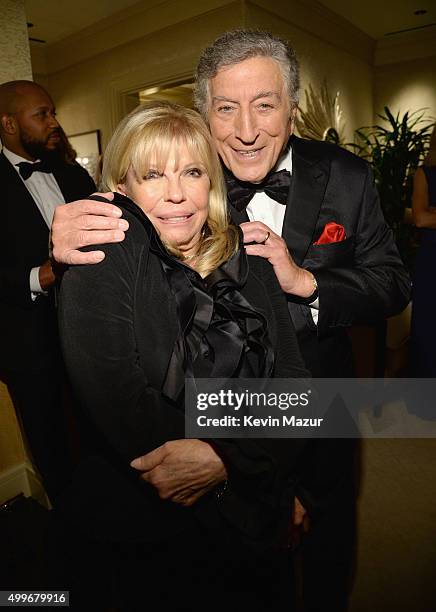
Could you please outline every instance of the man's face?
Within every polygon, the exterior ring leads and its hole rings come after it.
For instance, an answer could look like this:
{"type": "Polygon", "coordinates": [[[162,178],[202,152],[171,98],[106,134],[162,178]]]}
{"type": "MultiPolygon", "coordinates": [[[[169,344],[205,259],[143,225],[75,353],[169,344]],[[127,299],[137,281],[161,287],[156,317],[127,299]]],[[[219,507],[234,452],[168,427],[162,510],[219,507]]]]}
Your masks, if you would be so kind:
{"type": "Polygon", "coordinates": [[[238,179],[256,183],[261,182],[275,165],[292,131],[292,113],[279,65],[274,59],[263,57],[254,57],[232,66],[222,68],[209,82],[210,104],[208,116],[210,128],[218,153],[227,167],[238,179]]]}
{"type": "Polygon", "coordinates": [[[21,146],[28,155],[33,159],[38,158],[45,154],[53,151],[59,146],[60,138],[59,124],[56,118],[56,114],[53,102],[45,91],[37,87],[27,87],[19,98],[15,118],[18,125],[18,135],[21,146]]]}

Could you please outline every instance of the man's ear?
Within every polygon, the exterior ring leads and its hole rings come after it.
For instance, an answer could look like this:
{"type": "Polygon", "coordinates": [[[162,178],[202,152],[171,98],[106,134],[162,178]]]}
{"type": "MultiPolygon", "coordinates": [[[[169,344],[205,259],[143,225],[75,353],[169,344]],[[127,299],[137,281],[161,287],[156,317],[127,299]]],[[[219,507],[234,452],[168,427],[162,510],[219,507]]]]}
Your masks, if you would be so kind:
{"type": "Polygon", "coordinates": [[[18,125],[15,119],[12,115],[7,114],[3,114],[0,118],[0,121],[2,129],[6,134],[12,135],[16,134],[18,127],[18,125]]]}

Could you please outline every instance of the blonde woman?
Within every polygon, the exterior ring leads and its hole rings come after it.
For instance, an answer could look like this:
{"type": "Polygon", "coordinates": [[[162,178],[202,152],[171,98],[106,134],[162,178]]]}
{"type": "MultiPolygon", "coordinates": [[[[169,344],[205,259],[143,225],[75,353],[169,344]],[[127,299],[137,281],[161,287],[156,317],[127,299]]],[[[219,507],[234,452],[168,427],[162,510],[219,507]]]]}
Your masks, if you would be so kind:
{"type": "Polygon", "coordinates": [[[107,148],[103,168],[103,183],[116,194],[114,202],[121,207],[131,228],[122,243],[102,246],[106,258],[96,266],[77,266],[66,271],[61,287],[60,326],[65,360],[75,390],[82,405],[88,443],[63,509],[72,548],[80,542],[80,563],[75,563],[71,587],[79,606],[91,600],[96,607],[104,591],[102,577],[113,576],[114,596],[109,603],[123,610],[144,610],[157,597],[163,609],[180,610],[219,609],[228,604],[254,610],[272,610],[290,599],[291,579],[286,562],[287,552],[276,545],[283,540],[292,507],[290,484],[301,443],[291,440],[217,440],[212,444],[198,440],[184,440],[184,377],[305,377],[307,373],[302,363],[284,297],[268,262],[246,256],[239,229],[229,224],[221,168],[206,125],[196,112],[164,102],[142,105],[121,122],[107,148]],[[147,471],[137,472],[130,462],[146,454],[154,458],[147,471]],[[156,458],[173,458],[170,467],[156,458]],[[96,561],[90,551],[104,551],[96,561]]]}

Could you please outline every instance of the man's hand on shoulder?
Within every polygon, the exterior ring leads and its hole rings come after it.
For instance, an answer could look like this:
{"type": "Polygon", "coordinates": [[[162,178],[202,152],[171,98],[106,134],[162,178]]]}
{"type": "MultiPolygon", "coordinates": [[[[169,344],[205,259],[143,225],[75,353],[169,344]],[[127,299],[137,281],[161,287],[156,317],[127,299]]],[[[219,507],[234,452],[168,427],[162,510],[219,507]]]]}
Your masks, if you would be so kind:
{"type": "MultiPolygon", "coordinates": [[[[52,255],[55,261],[62,264],[91,264],[101,262],[105,256],[103,251],[92,251],[84,253],[77,250],[82,247],[92,245],[120,242],[126,237],[124,233],[128,228],[128,222],[120,218],[122,213],[120,209],[112,204],[103,202],[85,199],[62,205],[56,207],[51,230],[52,255]]],[[[110,200],[114,197],[112,193],[99,193],[94,195],[99,195],[110,200]]]]}
{"type": "Polygon", "coordinates": [[[268,260],[272,265],[278,281],[281,287],[284,292],[290,294],[303,298],[307,298],[314,294],[315,288],[314,277],[311,272],[296,265],[289,252],[286,244],[282,237],[273,232],[270,228],[260,221],[244,222],[240,226],[243,232],[245,248],[248,255],[253,255],[262,257],[268,260]]]}

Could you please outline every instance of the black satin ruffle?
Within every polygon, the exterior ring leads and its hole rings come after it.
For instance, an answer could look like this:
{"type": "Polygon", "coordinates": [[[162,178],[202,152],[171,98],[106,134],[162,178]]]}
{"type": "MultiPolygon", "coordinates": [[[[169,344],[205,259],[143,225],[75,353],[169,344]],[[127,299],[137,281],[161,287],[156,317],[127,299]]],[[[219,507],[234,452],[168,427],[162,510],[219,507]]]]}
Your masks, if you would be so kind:
{"type": "Polygon", "coordinates": [[[159,259],[176,302],[180,328],[180,333],[173,350],[162,391],[170,398],[176,401],[184,390],[185,378],[197,377],[210,378],[258,377],[267,378],[271,376],[274,363],[274,352],[269,339],[266,320],[260,312],[255,311],[239,290],[247,283],[248,263],[241,236],[239,249],[232,258],[203,280],[200,275],[167,252],[152,224],[140,209],[126,197],[115,194],[114,203],[129,210],[144,226],[150,239],[150,249],[159,259]]]}

